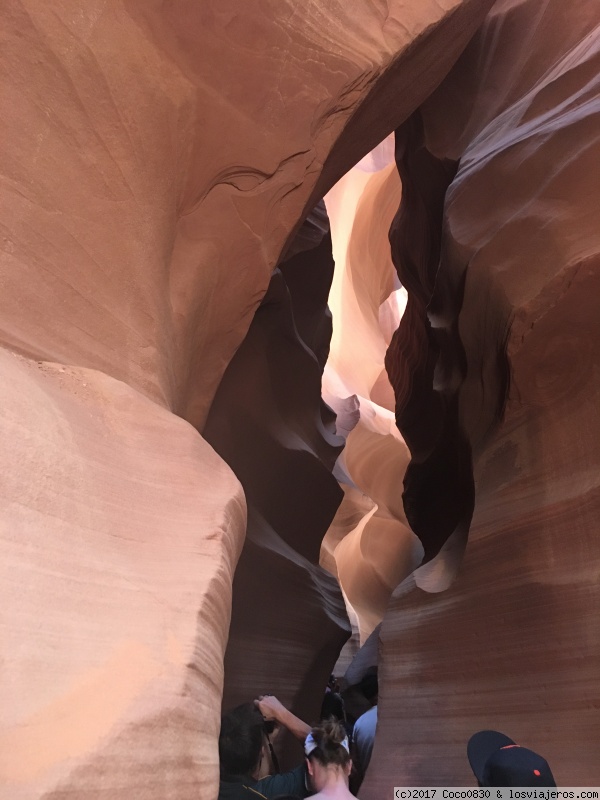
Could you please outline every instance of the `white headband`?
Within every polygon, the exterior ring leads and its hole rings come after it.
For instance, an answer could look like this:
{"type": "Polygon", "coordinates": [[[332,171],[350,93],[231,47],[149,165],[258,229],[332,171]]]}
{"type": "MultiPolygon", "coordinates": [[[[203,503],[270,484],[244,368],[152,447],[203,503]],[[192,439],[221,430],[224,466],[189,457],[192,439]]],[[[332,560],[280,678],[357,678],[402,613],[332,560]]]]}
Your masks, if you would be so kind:
{"type": "MultiPolygon", "coordinates": [[[[304,744],[304,748],[306,756],[310,756],[310,755],[319,745],[315,741],[311,732],[307,736],[304,744]]],[[[347,735],[340,744],[349,754],[349,743],[347,735]]]]}

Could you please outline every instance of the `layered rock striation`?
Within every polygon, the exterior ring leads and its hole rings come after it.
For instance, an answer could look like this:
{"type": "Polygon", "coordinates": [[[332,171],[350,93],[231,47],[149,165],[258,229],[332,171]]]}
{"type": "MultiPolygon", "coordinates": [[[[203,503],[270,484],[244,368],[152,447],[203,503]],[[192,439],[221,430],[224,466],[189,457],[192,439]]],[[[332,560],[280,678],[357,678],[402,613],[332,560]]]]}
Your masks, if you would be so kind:
{"type": "MultiPolygon", "coordinates": [[[[595,176],[599,156],[598,55],[600,32],[595,4],[583,2],[569,15],[561,3],[499,0],[451,73],[421,108],[422,144],[431,159],[458,162],[458,169],[444,196],[440,257],[425,321],[435,333],[450,322],[462,351],[460,371],[449,382],[443,352],[432,347],[430,333],[416,360],[424,371],[429,357],[435,360],[432,389],[446,401],[451,390],[458,429],[472,453],[475,502],[468,547],[458,577],[447,592],[432,594],[415,588],[429,577],[425,566],[396,591],[382,627],[383,676],[377,745],[361,798],[379,798],[394,785],[467,785],[473,781],[465,755],[466,741],[475,730],[494,727],[547,757],[559,785],[594,785],[600,778],[595,744],[599,738],[597,683],[600,665],[597,521],[600,498],[597,399],[599,395],[600,330],[597,313],[600,241],[596,221],[599,198],[595,176]],[[458,296],[447,289],[461,286],[458,296]]],[[[457,498],[447,498],[444,486],[453,468],[450,462],[433,483],[423,480],[421,497],[409,480],[405,492],[418,506],[406,509],[409,520],[452,512],[457,498]]],[[[417,388],[398,372],[399,422],[417,388]]],[[[407,442],[427,440],[432,431],[420,431],[406,430],[407,442]]],[[[409,334],[396,342],[398,353],[411,353],[409,334]]]]}
{"type": "Polygon", "coordinates": [[[334,334],[323,382],[324,396],[337,412],[336,425],[346,438],[345,448],[338,461],[336,475],[345,494],[342,504],[323,542],[321,560],[338,578],[350,608],[356,615],[359,638],[363,642],[383,617],[391,592],[422,561],[423,547],[408,526],[398,486],[402,484],[409,459],[409,452],[395,425],[393,410],[393,394],[384,366],[385,353],[403,310],[405,295],[398,283],[390,256],[387,232],[400,198],[400,183],[393,162],[393,142],[391,136],[357,165],[327,194],[326,201],[332,221],[336,270],[330,298],[334,316],[334,334]]]}
{"type": "MultiPolygon", "coordinates": [[[[337,581],[318,565],[319,546],[341,500],[343,494],[331,471],[344,441],[335,435],[334,415],[321,399],[321,375],[329,344],[331,320],[327,307],[327,296],[333,272],[329,224],[322,204],[301,228],[292,248],[293,254],[274,273],[267,292],[245,338],[228,367],[214,399],[202,434],[235,471],[244,487],[249,510],[247,536],[234,578],[232,619],[226,655],[223,704],[225,711],[262,693],[274,693],[301,717],[317,720],[325,685],[338,653],[350,633],[344,602],[337,581]]],[[[283,743],[284,756],[295,753],[291,742],[283,743]]]]}
{"type": "Polygon", "coordinates": [[[190,425],[121,382],[96,371],[27,359],[0,349],[3,380],[0,422],[2,473],[2,680],[0,684],[0,796],[12,800],[31,797],[64,798],[76,791],[78,798],[116,796],[123,786],[150,797],[167,797],[177,774],[181,799],[212,795],[218,773],[217,746],[224,652],[230,615],[230,586],[245,527],[246,511],[242,488],[232,472],[190,425]]]}
{"type": "MultiPolygon", "coordinates": [[[[238,481],[199,434],[227,366],[242,343],[283,252],[289,250],[304,216],[347,170],[421,105],[448,72],[488,10],[491,0],[374,3],[311,2],[149,3],[130,0],[43,3],[38,0],[11,0],[2,7],[4,120],[8,134],[1,139],[2,281],[0,328],[4,476],[2,490],[3,611],[7,645],[2,663],[1,796],[16,800],[40,797],[123,798],[132,795],[214,798],[217,780],[216,743],[233,570],[245,539],[245,506],[238,481]]],[[[339,596],[315,565],[322,530],[301,531],[302,503],[293,526],[281,525],[282,510],[252,468],[241,477],[269,502],[252,509],[247,551],[299,580],[317,617],[341,636],[339,596]]],[[[332,461],[327,436],[315,435],[312,414],[279,420],[283,434],[272,441],[272,480],[289,454],[310,487],[332,461]]],[[[293,312],[322,365],[326,339],[303,300],[293,312]]],[[[290,694],[314,704],[304,688],[322,674],[305,654],[290,694]]],[[[323,478],[321,523],[325,524],[340,490],[323,478]]],[[[277,318],[284,302],[274,284],[263,313],[277,318]]],[[[278,342],[265,335],[261,343],[277,361],[278,342]]],[[[291,379],[274,394],[305,390],[291,379]]],[[[333,644],[317,642],[326,663],[333,644]]],[[[288,652],[298,653],[299,622],[288,652]]],[[[243,390],[253,400],[254,373],[243,390]]]]}

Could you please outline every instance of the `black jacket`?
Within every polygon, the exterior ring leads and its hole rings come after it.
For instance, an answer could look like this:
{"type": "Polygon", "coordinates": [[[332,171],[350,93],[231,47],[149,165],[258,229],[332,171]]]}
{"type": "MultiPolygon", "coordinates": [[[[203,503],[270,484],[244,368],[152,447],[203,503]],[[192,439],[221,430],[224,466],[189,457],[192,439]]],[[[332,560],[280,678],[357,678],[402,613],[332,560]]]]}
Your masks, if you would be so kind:
{"type": "Polygon", "coordinates": [[[246,776],[226,775],[221,775],[218,800],[260,800],[264,798],[272,800],[279,795],[294,794],[302,798],[306,797],[308,793],[305,777],[305,767],[302,765],[289,772],[268,776],[258,781],[246,776]]]}

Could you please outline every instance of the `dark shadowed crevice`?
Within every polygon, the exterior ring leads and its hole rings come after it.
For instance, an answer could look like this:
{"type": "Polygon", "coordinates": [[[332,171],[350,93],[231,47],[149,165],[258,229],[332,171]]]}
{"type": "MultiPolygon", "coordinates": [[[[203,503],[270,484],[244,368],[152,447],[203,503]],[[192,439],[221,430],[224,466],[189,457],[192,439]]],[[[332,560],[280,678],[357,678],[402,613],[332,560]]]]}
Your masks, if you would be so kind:
{"type": "Polygon", "coordinates": [[[458,317],[462,304],[465,272],[453,283],[441,269],[444,202],[447,190],[456,173],[458,162],[436,158],[425,146],[421,113],[417,110],[396,133],[396,160],[403,188],[401,204],[390,231],[392,255],[400,280],[408,292],[407,309],[386,356],[386,367],[396,395],[396,422],[413,456],[404,480],[404,505],[408,521],[423,543],[426,562],[434,557],[456,529],[468,527],[473,512],[474,490],[470,445],[459,423],[458,391],[466,373],[466,361],[458,330],[458,317]]]}
{"type": "MultiPolygon", "coordinates": [[[[231,626],[225,660],[224,708],[230,708],[261,693],[274,693],[302,718],[317,719],[321,700],[314,687],[324,686],[341,648],[351,631],[338,581],[318,565],[320,544],[344,495],[331,471],[344,441],[335,435],[335,415],[321,400],[321,378],[331,335],[331,317],[326,302],[334,270],[329,225],[323,203],[319,205],[300,230],[286,262],[274,271],[271,282],[246,336],[226,370],[210,410],[203,435],[234,471],[244,487],[248,506],[247,538],[234,576],[231,626]]],[[[282,766],[301,757],[296,741],[280,741],[282,766]]]]}

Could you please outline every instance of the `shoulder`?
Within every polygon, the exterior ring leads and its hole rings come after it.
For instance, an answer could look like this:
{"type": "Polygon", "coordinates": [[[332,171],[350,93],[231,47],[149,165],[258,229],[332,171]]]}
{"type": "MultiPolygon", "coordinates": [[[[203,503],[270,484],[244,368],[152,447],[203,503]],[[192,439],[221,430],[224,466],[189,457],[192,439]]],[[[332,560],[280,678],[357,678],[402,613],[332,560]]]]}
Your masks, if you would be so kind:
{"type": "Polygon", "coordinates": [[[356,722],[354,728],[354,736],[362,734],[370,735],[374,732],[377,725],[377,706],[374,706],[362,715],[356,722]]]}
{"type": "Polygon", "coordinates": [[[283,774],[272,775],[262,779],[254,784],[254,789],[268,797],[272,797],[278,794],[297,794],[304,797],[306,793],[305,774],[305,768],[303,764],[292,770],[283,774]]]}
{"type": "Polygon", "coordinates": [[[267,800],[265,795],[259,790],[255,786],[254,782],[220,780],[218,800],[267,800]]]}

